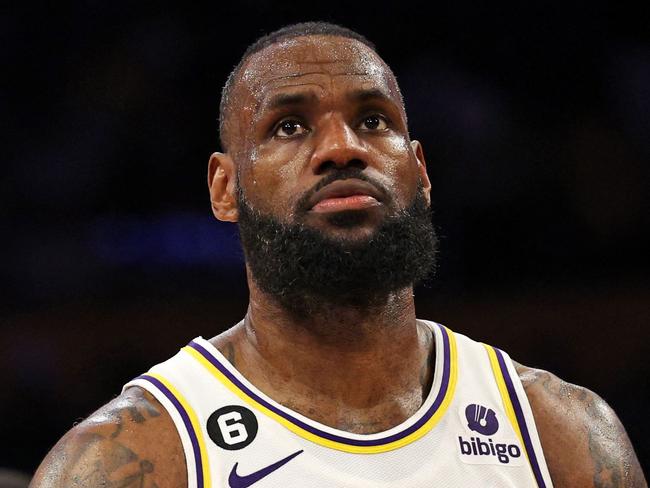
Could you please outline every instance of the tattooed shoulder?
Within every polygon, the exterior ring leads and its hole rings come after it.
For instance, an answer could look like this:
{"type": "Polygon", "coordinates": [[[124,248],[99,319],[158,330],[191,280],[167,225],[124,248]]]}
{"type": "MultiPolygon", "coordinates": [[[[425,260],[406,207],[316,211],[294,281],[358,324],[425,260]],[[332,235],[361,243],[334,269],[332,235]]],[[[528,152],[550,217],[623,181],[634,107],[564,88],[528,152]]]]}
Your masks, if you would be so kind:
{"type": "Polygon", "coordinates": [[[566,382],[548,372],[515,364],[532,408],[544,453],[555,488],[575,487],[612,488],[648,488],[638,460],[625,430],[615,413],[602,398],[585,388],[566,382]]]}
{"type": "Polygon", "coordinates": [[[153,396],[138,387],[129,389],[70,430],[50,452],[39,468],[30,487],[37,488],[72,487],[143,488],[162,488],[166,486],[186,486],[186,472],[184,456],[180,440],[170,417],[153,396]]]}

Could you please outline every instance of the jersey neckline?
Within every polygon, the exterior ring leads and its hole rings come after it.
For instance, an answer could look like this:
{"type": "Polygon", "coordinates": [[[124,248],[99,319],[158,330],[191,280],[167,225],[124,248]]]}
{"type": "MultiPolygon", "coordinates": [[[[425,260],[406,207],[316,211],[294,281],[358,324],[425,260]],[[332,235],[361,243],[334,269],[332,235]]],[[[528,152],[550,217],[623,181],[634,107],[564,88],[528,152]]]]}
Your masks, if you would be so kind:
{"type": "Polygon", "coordinates": [[[241,399],[256,410],[275,420],[299,436],[326,447],[353,453],[375,453],[393,450],[415,441],[432,429],[444,415],[454,395],[457,375],[457,357],[455,340],[453,332],[440,324],[428,321],[421,321],[430,327],[434,335],[436,352],[434,374],[431,390],[422,406],[410,417],[393,428],[373,434],[356,434],[334,428],[311,419],[277,402],[253,385],[209,342],[202,337],[198,337],[182,350],[192,356],[221,383],[241,399]]]}

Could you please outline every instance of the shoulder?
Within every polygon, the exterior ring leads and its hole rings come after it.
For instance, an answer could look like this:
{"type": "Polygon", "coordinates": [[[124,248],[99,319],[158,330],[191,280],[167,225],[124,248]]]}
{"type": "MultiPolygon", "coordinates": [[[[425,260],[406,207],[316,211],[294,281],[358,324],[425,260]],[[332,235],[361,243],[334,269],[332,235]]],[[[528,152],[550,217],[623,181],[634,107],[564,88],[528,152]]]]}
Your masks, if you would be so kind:
{"type": "Polygon", "coordinates": [[[603,399],[588,389],[565,382],[549,372],[527,367],[514,363],[529,400],[550,473],[556,488],[572,487],[615,488],[641,488],[647,486],[637,458],[623,426],[614,412],[603,399]]]}
{"type": "Polygon", "coordinates": [[[32,488],[123,486],[135,486],[146,488],[185,487],[187,478],[184,455],[180,439],[170,416],[152,395],[138,387],[131,387],[85,420],[72,428],[49,453],[37,471],[31,485],[32,488]]]}

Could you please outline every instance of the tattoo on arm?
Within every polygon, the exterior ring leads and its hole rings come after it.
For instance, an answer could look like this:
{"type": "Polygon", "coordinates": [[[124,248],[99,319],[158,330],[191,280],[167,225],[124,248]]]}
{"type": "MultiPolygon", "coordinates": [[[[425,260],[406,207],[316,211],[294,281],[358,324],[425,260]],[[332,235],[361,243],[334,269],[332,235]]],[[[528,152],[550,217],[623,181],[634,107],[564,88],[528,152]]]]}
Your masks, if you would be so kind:
{"type": "Polygon", "coordinates": [[[122,488],[158,488],[149,475],[154,472],[154,465],[150,460],[140,458],[135,452],[116,440],[96,434],[87,434],[91,437],[81,444],[79,449],[73,455],[74,459],[69,476],[72,488],[91,487],[122,488]],[[96,455],[101,450],[101,456],[96,455]]]}
{"type": "Polygon", "coordinates": [[[624,429],[610,408],[596,395],[585,389],[560,380],[545,372],[541,379],[541,384],[548,393],[561,401],[561,404],[578,412],[584,412],[583,427],[585,431],[589,456],[593,466],[593,488],[643,488],[647,486],[644,476],[634,450],[624,429]]]}
{"type": "Polygon", "coordinates": [[[164,479],[167,485],[181,488],[186,487],[186,474],[182,448],[174,430],[172,419],[165,415],[164,409],[151,394],[139,388],[130,388],[75,427],[52,449],[35,474],[30,488],[158,488],[157,481],[164,479]]]}
{"type": "Polygon", "coordinates": [[[594,473],[593,480],[595,488],[639,488],[647,486],[638,461],[630,442],[622,426],[612,422],[602,407],[593,398],[585,400],[586,409],[590,419],[588,430],[589,451],[594,465],[594,473]]]}
{"type": "Polygon", "coordinates": [[[127,415],[129,420],[138,424],[144,423],[148,418],[159,417],[160,413],[153,403],[143,395],[138,395],[135,400],[135,404],[130,404],[122,409],[117,409],[110,413],[116,417],[116,422],[115,431],[111,434],[111,438],[117,438],[122,431],[124,423],[124,416],[127,415]]]}
{"type": "Polygon", "coordinates": [[[71,458],[69,479],[73,488],[89,487],[122,488],[158,488],[152,478],[155,468],[153,461],[141,457],[119,438],[129,424],[143,424],[149,419],[159,417],[161,414],[148,393],[134,390],[124,403],[119,403],[106,413],[116,427],[111,433],[81,433],[74,446],[71,458]]]}

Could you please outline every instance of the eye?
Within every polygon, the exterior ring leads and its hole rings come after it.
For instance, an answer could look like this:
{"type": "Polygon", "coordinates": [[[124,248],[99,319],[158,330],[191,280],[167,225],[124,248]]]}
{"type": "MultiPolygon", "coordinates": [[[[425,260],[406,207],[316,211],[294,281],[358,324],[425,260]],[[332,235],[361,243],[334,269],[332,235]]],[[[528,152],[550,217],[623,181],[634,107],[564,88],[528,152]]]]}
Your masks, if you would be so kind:
{"type": "Polygon", "coordinates": [[[359,128],[363,130],[374,131],[382,131],[388,128],[387,120],[381,115],[377,114],[373,114],[366,117],[361,121],[359,128]]]}
{"type": "Polygon", "coordinates": [[[275,127],[273,135],[280,138],[288,138],[305,134],[309,131],[300,120],[294,119],[284,119],[275,127]]]}

